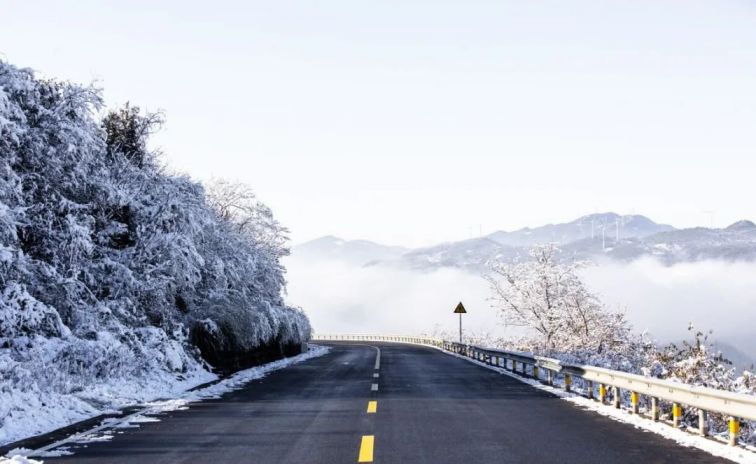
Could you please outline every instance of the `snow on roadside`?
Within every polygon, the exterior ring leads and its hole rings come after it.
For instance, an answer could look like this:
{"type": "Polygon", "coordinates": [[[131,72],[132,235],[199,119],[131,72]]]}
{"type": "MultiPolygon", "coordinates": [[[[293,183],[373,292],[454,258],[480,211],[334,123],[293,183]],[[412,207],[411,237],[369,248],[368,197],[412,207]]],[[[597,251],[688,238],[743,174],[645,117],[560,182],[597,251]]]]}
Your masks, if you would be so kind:
{"type": "Polygon", "coordinates": [[[10,451],[5,458],[0,457],[0,464],[12,464],[19,463],[38,464],[42,461],[33,460],[28,457],[51,457],[61,455],[59,452],[70,454],[69,448],[60,449],[71,444],[81,444],[111,440],[115,429],[133,428],[142,423],[160,421],[154,416],[166,412],[185,409],[192,403],[208,399],[220,398],[223,394],[239,389],[251,381],[259,379],[274,371],[326,354],[331,348],[317,345],[311,345],[308,352],[292,357],[283,359],[240,371],[227,378],[208,386],[197,390],[184,392],[174,398],[154,401],[144,403],[145,408],[124,418],[106,419],[98,426],[84,432],[76,434],[37,450],[17,449],[10,451]]]}
{"type": "Polygon", "coordinates": [[[0,458],[0,464],[41,464],[44,462],[28,458],[22,455],[15,455],[10,458],[0,458]]]}
{"type": "Polygon", "coordinates": [[[563,390],[543,384],[537,380],[522,377],[502,368],[489,365],[462,355],[441,350],[443,352],[508,376],[539,389],[550,393],[575,405],[646,431],[652,432],[674,441],[682,446],[693,447],[717,456],[742,464],[756,464],[756,450],[752,450],[741,447],[735,447],[707,438],[691,434],[683,430],[674,428],[662,422],[655,422],[637,415],[631,414],[623,410],[603,405],[598,402],[573,393],[568,393],[563,390]]]}
{"type": "MultiPolygon", "coordinates": [[[[103,380],[92,379],[86,387],[79,380],[60,377],[55,367],[59,354],[69,349],[68,341],[62,339],[35,337],[33,351],[29,354],[30,362],[17,362],[4,350],[0,350],[0,372],[4,373],[0,385],[0,445],[43,434],[80,421],[118,410],[125,407],[161,398],[175,397],[192,388],[217,379],[217,375],[208,371],[197,361],[187,356],[185,362],[186,372],[177,373],[155,367],[128,376],[116,375],[103,380]]],[[[96,341],[90,349],[108,350],[107,344],[96,341]]],[[[156,350],[152,353],[157,357],[161,354],[156,350]]]]}

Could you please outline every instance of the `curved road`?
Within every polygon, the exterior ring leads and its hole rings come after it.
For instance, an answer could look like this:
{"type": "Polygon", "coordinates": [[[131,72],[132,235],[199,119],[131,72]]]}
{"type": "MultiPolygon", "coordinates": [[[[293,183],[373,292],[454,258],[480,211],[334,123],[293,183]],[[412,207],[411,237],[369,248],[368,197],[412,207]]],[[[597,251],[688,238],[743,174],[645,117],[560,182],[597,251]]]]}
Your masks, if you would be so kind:
{"type": "Polygon", "coordinates": [[[80,445],[71,456],[45,459],[49,463],[218,463],[293,464],[314,463],[331,464],[364,462],[430,464],[459,463],[703,463],[728,462],[700,451],[683,447],[656,435],[584,410],[516,380],[431,348],[394,344],[333,344],[329,354],[276,372],[220,399],[192,404],[189,409],[159,416],[161,422],[141,423],[139,428],[124,429],[108,442],[80,445]],[[380,362],[375,359],[380,348],[380,362]]]}

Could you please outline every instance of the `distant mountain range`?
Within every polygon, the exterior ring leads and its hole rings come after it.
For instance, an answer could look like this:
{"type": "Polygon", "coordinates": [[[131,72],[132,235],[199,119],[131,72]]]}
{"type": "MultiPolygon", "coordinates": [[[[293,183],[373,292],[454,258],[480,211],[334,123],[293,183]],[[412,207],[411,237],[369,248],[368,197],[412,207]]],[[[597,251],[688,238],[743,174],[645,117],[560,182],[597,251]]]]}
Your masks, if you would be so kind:
{"type": "Polygon", "coordinates": [[[563,251],[562,256],[566,259],[581,259],[630,261],[646,256],[654,257],[667,264],[715,259],[734,261],[756,261],[756,223],[744,220],[723,229],[697,227],[685,229],[676,229],[669,225],[657,223],[642,215],[619,215],[611,212],[584,216],[568,223],[546,225],[534,228],[525,228],[511,232],[499,231],[479,238],[447,243],[425,248],[413,249],[387,246],[363,240],[347,241],[332,237],[325,237],[294,247],[292,254],[296,257],[340,260],[359,265],[387,264],[415,269],[430,269],[442,267],[460,268],[478,272],[485,271],[490,260],[497,259],[508,261],[527,258],[529,248],[536,244],[557,243],[563,251]]]}
{"type": "Polygon", "coordinates": [[[378,262],[393,261],[398,259],[411,249],[401,247],[384,245],[364,240],[344,240],[334,236],[325,236],[294,247],[292,251],[292,257],[313,260],[335,260],[354,265],[363,266],[378,262]]]}
{"type": "Polygon", "coordinates": [[[550,224],[535,228],[524,228],[512,232],[498,231],[485,237],[501,244],[516,247],[529,246],[551,242],[563,244],[599,236],[603,234],[612,237],[618,234],[622,238],[632,237],[639,238],[663,232],[675,230],[672,226],[656,223],[644,216],[636,215],[623,216],[613,213],[604,213],[584,216],[568,223],[558,224],[550,224]]]}

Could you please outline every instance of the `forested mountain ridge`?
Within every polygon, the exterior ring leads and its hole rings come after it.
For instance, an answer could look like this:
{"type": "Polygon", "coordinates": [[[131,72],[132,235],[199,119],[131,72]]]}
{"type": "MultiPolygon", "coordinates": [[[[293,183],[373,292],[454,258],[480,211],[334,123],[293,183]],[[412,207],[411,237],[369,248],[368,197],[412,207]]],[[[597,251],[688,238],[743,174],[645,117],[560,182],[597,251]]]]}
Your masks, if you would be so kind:
{"type": "Polygon", "coordinates": [[[310,335],[309,321],[301,311],[283,304],[284,270],[279,261],[287,252],[285,232],[265,206],[258,203],[249,192],[223,182],[208,195],[203,186],[186,177],[168,174],[147,148],[147,137],[160,121],[159,115],[142,115],[137,108],[128,106],[99,120],[102,101],[98,89],[36,77],[33,72],[0,62],[0,328],[0,444],[30,433],[45,431],[108,408],[183,388],[214,378],[209,365],[228,371],[297,351],[310,335]]]}

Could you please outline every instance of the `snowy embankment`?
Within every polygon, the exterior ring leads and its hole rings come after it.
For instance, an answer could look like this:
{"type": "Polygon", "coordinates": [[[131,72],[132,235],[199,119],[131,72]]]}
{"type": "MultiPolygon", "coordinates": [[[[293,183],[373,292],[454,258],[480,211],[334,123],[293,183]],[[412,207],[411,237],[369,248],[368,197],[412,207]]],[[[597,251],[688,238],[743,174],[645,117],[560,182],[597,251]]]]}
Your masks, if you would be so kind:
{"type": "MultiPolygon", "coordinates": [[[[0,416],[2,423],[0,430],[0,445],[49,432],[79,421],[109,413],[128,406],[161,398],[173,397],[191,388],[219,378],[195,360],[185,357],[186,365],[180,375],[156,366],[139,376],[95,379],[75,388],[53,387],[53,382],[65,382],[65,380],[50,378],[60,376],[60,371],[53,365],[59,352],[67,347],[70,341],[38,338],[32,341],[34,348],[27,354],[33,361],[21,362],[15,361],[9,356],[0,356],[0,372],[22,373],[28,379],[24,382],[17,381],[13,384],[7,380],[0,381],[0,416]]],[[[110,349],[107,345],[93,344],[86,349],[110,349]]]]}
{"type": "Polygon", "coordinates": [[[143,404],[144,408],[123,418],[104,420],[102,424],[90,430],[72,436],[46,446],[37,450],[19,449],[10,451],[5,459],[0,456],[0,464],[13,463],[38,463],[39,461],[27,458],[30,456],[43,458],[64,455],[72,453],[72,448],[89,442],[106,441],[112,438],[114,432],[120,429],[138,427],[140,423],[153,422],[159,421],[159,415],[165,412],[188,408],[192,403],[208,399],[220,398],[224,394],[242,387],[253,380],[259,379],[274,371],[326,354],[330,348],[323,346],[311,345],[309,351],[294,357],[284,359],[241,371],[227,378],[206,387],[169,396],[161,396],[161,399],[143,404]]]}
{"type": "Polygon", "coordinates": [[[0,60],[0,445],[47,431],[130,404],[173,395],[217,377],[212,372],[228,373],[298,353],[310,336],[310,322],[301,310],[285,305],[282,295],[286,281],[280,258],[286,255],[286,231],[248,189],[222,182],[209,190],[188,178],[168,173],[155,152],[148,149],[147,137],[161,121],[160,115],[142,113],[130,105],[103,115],[100,90],[38,77],[31,71],[14,67],[0,60]]]}

